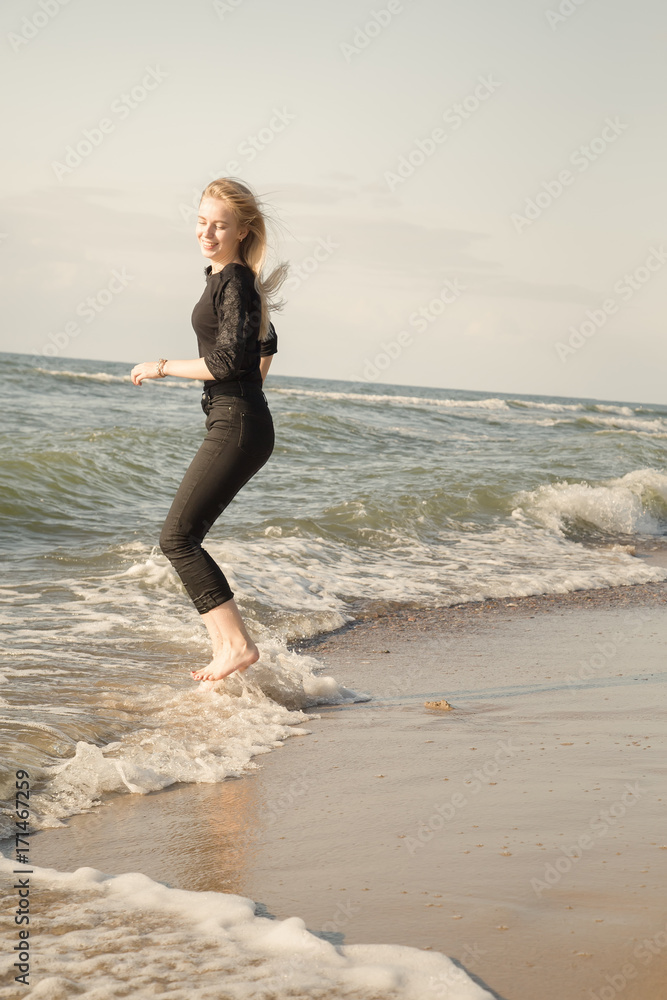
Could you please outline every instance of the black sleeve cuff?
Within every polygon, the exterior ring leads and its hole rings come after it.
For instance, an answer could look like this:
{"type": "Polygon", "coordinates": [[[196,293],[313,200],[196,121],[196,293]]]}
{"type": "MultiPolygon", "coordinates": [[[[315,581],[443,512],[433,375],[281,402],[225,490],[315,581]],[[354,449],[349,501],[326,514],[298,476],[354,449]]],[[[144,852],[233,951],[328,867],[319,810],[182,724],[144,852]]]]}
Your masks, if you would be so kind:
{"type": "Polygon", "coordinates": [[[260,341],[260,356],[262,357],[271,356],[277,353],[278,349],[277,342],[277,335],[272,322],[270,322],[268,334],[265,340],[260,341]]]}

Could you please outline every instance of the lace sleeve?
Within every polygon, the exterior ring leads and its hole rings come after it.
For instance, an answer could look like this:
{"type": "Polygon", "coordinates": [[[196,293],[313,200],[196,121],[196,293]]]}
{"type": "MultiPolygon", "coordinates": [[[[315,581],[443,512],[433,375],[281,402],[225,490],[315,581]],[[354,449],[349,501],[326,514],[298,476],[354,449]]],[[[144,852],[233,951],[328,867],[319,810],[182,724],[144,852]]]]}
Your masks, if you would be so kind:
{"type": "Polygon", "coordinates": [[[218,321],[215,347],[203,358],[213,377],[220,380],[238,375],[241,370],[246,347],[247,313],[243,303],[243,292],[240,277],[233,272],[221,278],[219,286],[213,294],[213,304],[218,321]]]}

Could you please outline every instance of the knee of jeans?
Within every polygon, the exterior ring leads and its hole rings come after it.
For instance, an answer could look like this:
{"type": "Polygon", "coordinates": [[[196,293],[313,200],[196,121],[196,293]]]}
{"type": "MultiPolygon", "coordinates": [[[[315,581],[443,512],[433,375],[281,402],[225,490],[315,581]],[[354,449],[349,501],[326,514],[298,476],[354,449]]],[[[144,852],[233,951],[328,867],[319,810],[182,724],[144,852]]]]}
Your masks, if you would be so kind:
{"type": "Polygon", "coordinates": [[[162,529],[159,539],[159,545],[162,552],[170,561],[175,557],[182,548],[184,540],[172,527],[165,525],[162,529]]]}
{"type": "Polygon", "coordinates": [[[168,558],[171,547],[171,541],[170,537],[163,528],[161,533],[159,537],[159,546],[162,553],[168,558]]]}
{"type": "Polygon", "coordinates": [[[181,557],[190,555],[202,547],[199,539],[194,534],[186,532],[177,526],[166,523],[162,529],[159,540],[159,546],[164,555],[172,562],[181,557]]]}

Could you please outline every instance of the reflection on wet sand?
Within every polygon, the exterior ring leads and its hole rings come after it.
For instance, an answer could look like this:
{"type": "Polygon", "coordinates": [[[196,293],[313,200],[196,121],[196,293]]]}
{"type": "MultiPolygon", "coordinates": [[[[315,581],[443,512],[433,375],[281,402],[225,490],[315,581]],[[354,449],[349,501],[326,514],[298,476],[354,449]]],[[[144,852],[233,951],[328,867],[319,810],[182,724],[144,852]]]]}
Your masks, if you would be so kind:
{"type": "Polygon", "coordinates": [[[129,795],[117,797],[91,814],[72,817],[64,828],[35,833],[32,843],[32,860],[40,866],[72,871],[80,867],[93,867],[110,874],[136,871],[181,888],[196,891],[210,890],[242,894],[247,870],[254,853],[253,842],[261,806],[256,800],[258,785],[250,774],[239,780],[231,779],[219,784],[181,785],[150,795],[129,795]]]}

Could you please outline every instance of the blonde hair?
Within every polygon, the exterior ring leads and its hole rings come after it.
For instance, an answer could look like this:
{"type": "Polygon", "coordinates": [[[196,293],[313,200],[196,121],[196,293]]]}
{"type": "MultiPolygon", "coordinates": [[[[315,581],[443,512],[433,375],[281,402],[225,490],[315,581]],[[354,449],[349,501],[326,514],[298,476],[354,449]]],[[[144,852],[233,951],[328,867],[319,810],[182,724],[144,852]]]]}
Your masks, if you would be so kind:
{"type": "Polygon", "coordinates": [[[285,304],[285,300],[275,298],[277,292],[287,276],[290,264],[286,261],[280,262],[265,279],[261,274],[267,253],[266,211],[258,198],[250,188],[243,183],[231,177],[222,177],[209,182],[202,193],[200,203],[205,198],[215,198],[225,201],[232,210],[240,228],[247,228],[247,234],[239,244],[238,252],[241,259],[255,274],[255,287],[261,299],[261,314],[259,340],[265,340],[269,330],[270,314],[272,310],[280,311],[285,304]]]}

